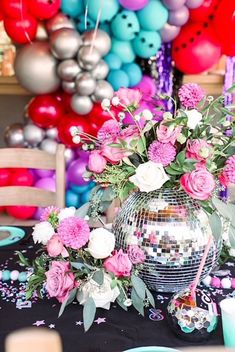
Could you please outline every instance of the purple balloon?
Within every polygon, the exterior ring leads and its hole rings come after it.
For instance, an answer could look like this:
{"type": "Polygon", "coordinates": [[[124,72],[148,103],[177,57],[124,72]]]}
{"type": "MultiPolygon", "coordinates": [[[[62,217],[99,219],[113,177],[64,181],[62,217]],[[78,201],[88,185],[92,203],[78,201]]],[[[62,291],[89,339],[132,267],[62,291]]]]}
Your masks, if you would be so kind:
{"type": "Polygon", "coordinates": [[[81,150],[79,147],[77,150],[77,155],[79,159],[85,162],[85,160],[88,164],[89,154],[91,154],[87,151],[81,150]]]}
{"type": "Polygon", "coordinates": [[[162,29],[161,28],[160,34],[163,42],[170,42],[174,39],[175,39],[177,35],[178,35],[180,31],[180,27],[175,26],[171,25],[168,23],[166,23],[162,29]]]}
{"type": "Polygon", "coordinates": [[[139,10],[145,7],[149,2],[149,0],[119,0],[120,5],[121,5],[126,9],[130,10],[135,11],[139,10]]]}
{"type": "Polygon", "coordinates": [[[187,7],[185,6],[183,6],[177,10],[173,11],[170,11],[169,14],[168,23],[171,25],[179,26],[183,26],[188,20],[189,16],[189,11],[187,7]]]}
{"type": "Polygon", "coordinates": [[[35,187],[47,190],[54,192],[56,191],[56,186],[55,179],[52,177],[47,177],[40,179],[35,183],[35,187]]]}
{"type": "Polygon", "coordinates": [[[33,217],[34,219],[39,220],[40,220],[42,214],[45,208],[43,207],[38,207],[33,217]]]}
{"type": "Polygon", "coordinates": [[[185,4],[186,0],[163,0],[163,4],[169,9],[172,10],[176,10],[180,8],[185,4]]]}
{"type": "Polygon", "coordinates": [[[69,166],[67,171],[67,175],[68,181],[75,184],[76,185],[80,186],[88,184],[90,182],[84,180],[83,175],[87,169],[87,160],[79,159],[78,160],[74,160],[69,166]]]}
{"type": "Polygon", "coordinates": [[[202,4],[204,0],[186,0],[186,6],[191,9],[193,9],[197,8],[202,5],[202,4]]]}
{"type": "Polygon", "coordinates": [[[37,169],[34,170],[35,175],[36,175],[41,178],[48,177],[49,177],[53,176],[54,172],[53,170],[37,169]]]}

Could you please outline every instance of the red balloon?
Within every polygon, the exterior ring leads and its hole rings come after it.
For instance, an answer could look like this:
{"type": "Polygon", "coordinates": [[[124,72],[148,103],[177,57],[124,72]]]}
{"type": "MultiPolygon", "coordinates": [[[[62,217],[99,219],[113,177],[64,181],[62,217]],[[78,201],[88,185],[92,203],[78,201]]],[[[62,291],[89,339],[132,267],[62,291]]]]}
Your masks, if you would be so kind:
{"type": "Polygon", "coordinates": [[[0,212],[4,212],[5,211],[5,207],[4,206],[0,206],[0,212]]]}
{"type": "Polygon", "coordinates": [[[1,0],[2,4],[1,5],[2,10],[5,16],[16,19],[22,19],[28,12],[28,0],[1,0]]]}
{"type": "Polygon", "coordinates": [[[66,92],[62,91],[58,91],[53,94],[53,96],[55,96],[57,100],[61,102],[66,112],[73,112],[72,108],[71,107],[71,101],[72,95],[66,92]]]}
{"type": "Polygon", "coordinates": [[[197,74],[207,70],[217,63],[221,55],[221,48],[220,44],[216,38],[214,31],[208,28],[204,28],[202,23],[192,23],[186,25],[182,28],[180,33],[177,38],[173,41],[172,54],[172,58],[175,62],[176,67],[184,73],[189,74],[197,74]]]}
{"type": "Polygon", "coordinates": [[[235,56],[235,2],[230,0],[222,0],[219,4],[214,16],[213,24],[217,37],[221,44],[223,54],[230,56],[235,56]]]}
{"type": "MultiPolygon", "coordinates": [[[[105,121],[112,119],[109,112],[103,110],[103,109],[99,103],[95,103],[92,110],[87,116],[88,121],[89,120],[90,125],[92,129],[92,133],[95,137],[96,136],[98,131],[105,121]]],[[[119,121],[118,113],[123,110],[117,107],[112,107],[111,110],[111,112],[118,121],[119,121]]]]}
{"type": "Polygon", "coordinates": [[[30,0],[29,5],[30,12],[37,18],[41,20],[48,19],[56,15],[60,8],[61,2],[61,0],[30,0]]]}
{"type": "Polygon", "coordinates": [[[21,186],[32,186],[34,182],[34,178],[32,173],[29,170],[25,169],[18,169],[11,174],[10,181],[10,185],[21,186]]]}
{"type": "Polygon", "coordinates": [[[11,173],[10,169],[2,168],[0,168],[0,187],[7,186],[11,183],[10,182],[11,173]]]}
{"type": "Polygon", "coordinates": [[[214,13],[215,10],[218,4],[219,0],[204,0],[202,4],[202,5],[195,9],[191,9],[190,11],[190,15],[189,20],[191,22],[205,22],[205,23],[212,20],[214,13]]]}
{"type": "MultiPolygon", "coordinates": [[[[64,117],[60,122],[57,127],[58,129],[58,135],[61,142],[70,147],[77,147],[82,144],[78,143],[77,144],[73,142],[73,137],[71,134],[71,127],[77,127],[79,128],[81,132],[83,132],[87,134],[91,134],[92,130],[88,120],[86,116],[81,116],[75,113],[69,113],[64,116],[64,117]]],[[[84,139],[84,135],[80,137],[84,139]]]]}
{"type": "Polygon", "coordinates": [[[15,42],[19,44],[25,44],[31,42],[35,38],[37,30],[37,26],[38,24],[34,17],[29,14],[25,14],[23,19],[14,19],[9,17],[5,17],[4,20],[4,26],[7,33],[11,39],[15,42]]]}
{"type": "Polygon", "coordinates": [[[6,210],[9,215],[14,217],[18,219],[22,219],[24,220],[32,218],[35,213],[37,209],[36,207],[30,206],[6,206],[6,210]]]}
{"type": "Polygon", "coordinates": [[[44,128],[48,128],[55,127],[63,117],[64,115],[64,109],[62,104],[54,95],[46,94],[45,95],[41,95],[34,98],[33,98],[29,104],[28,109],[28,114],[34,123],[40,127],[44,128]]]}

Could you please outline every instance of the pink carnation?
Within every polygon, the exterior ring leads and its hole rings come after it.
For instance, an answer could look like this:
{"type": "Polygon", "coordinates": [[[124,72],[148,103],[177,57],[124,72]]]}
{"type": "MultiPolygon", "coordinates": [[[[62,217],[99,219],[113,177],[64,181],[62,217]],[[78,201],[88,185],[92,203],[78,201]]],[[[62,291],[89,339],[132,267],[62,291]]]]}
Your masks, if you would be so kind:
{"type": "Polygon", "coordinates": [[[150,160],[157,163],[161,163],[163,166],[167,166],[168,165],[175,159],[176,151],[175,147],[170,143],[162,143],[158,141],[154,141],[149,147],[148,152],[148,156],[150,160]]]}
{"type": "Polygon", "coordinates": [[[80,249],[82,247],[88,242],[89,238],[90,230],[88,225],[86,221],[82,219],[77,217],[72,216],[66,218],[61,221],[57,229],[58,235],[64,245],[70,248],[76,249],[80,249]]]}
{"type": "Polygon", "coordinates": [[[204,140],[202,139],[198,139],[196,140],[188,141],[187,144],[186,153],[186,157],[189,158],[195,159],[199,161],[205,161],[206,159],[211,157],[213,153],[213,147],[204,140]]]}
{"type": "Polygon", "coordinates": [[[104,261],[104,268],[109,272],[113,273],[115,276],[120,277],[124,276],[125,277],[129,277],[131,274],[132,264],[128,256],[128,254],[125,254],[121,248],[119,251],[116,250],[113,256],[108,258],[104,261]]]}
{"type": "Polygon", "coordinates": [[[137,245],[130,245],[128,248],[127,253],[129,257],[129,258],[133,264],[139,264],[144,262],[146,257],[144,251],[137,245]]]}
{"type": "Polygon", "coordinates": [[[142,93],[138,89],[120,88],[115,94],[119,99],[120,103],[126,106],[127,107],[132,106],[136,108],[137,108],[142,98],[142,93]]]}
{"type": "Polygon", "coordinates": [[[189,84],[185,84],[179,89],[178,93],[179,99],[182,105],[186,108],[192,109],[196,108],[197,104],[205,97],[205,92],[198,84],[194,83],[187,83],[189,84]]]}
{"type": "Polygon", "coordinates": [[[234,155],[230,157],[229,157],[227,161],[226,160],[226,165],[224,169],[224,172],[229,183],[235,183],[235,155],[234,155]]]}
{"type": "Polygon", "coordinates": [[[163,124],[165,123],[160,123],[160,124],[156,131],[158,140],[163,143],[171,143],[173,146],[175,143],[177,138],[181,132],[182,128],[182,126],[179,126],[175,127],[172,131],[172,128],[165,125],[163,124]]]}
{"type": "Polygon", "coordinates": [[[111,142],[116,139],[117,135],[118,137],[120,133],[120,128],[118,122],[113,120],[109,120],[105,122],[104,123],[99,130],[97,134],[97,137],[100,142],[104,142],[108,141],[111,142]]]}
{"type": "Polygon", "coordinates": [[[61,210],[57,207],[53,206],[49,206],[44,209],[40,218],[40,221],[49,221],[50,223],[50,218],[53,217],[57,217],[60,211],[61,210]]]}

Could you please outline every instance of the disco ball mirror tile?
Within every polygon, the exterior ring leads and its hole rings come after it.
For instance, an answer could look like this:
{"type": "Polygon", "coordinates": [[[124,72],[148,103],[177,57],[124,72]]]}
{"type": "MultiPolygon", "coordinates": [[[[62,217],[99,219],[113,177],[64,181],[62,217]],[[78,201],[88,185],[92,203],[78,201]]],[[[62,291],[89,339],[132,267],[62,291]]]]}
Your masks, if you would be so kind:
{"type": "MultiPolygon", "coordinates": [[[[148,193],[138,192],[131,194],[124,203],[113,224],[113,231],[115,235],[117,246],[127,248],[129,244],[138,244],[144,251],[146,255],[146,259],[142,269],[140,275],[150,289],[161,292],[174,292],[185,288],[192,282],[195,277],[211,231],[207,215],[201,208],[198,202],[189,197],[184,191],[168,189],[148,193]]],[[[202,278],[209,274],[216,262],[219,256],[221,247],[221,243],[214,240],[210,249],[202,275],[202,278]]]]}

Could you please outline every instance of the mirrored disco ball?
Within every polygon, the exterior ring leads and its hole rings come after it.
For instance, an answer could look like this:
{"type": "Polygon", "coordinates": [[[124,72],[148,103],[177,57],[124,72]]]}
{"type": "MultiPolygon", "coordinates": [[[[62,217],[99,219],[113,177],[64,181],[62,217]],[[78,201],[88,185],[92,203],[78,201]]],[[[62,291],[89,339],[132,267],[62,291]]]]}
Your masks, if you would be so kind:
{"type": "MultiPolygon", "coordinates": [[[[140,275],[150,289],[162,292],[175,292],[187,287],[194,280],[210,234],[211,230],[207,216],[198,203],[187,195],[184,191],[178,190],[165,189],[148,193],[139,192],[131,194],[124,203],[113,224],[113,231],[115,235],[117,246],[125,249],[131,244],[138,244],[144,251],[146,255],[146,259],[142,269],[140,275]]],[[[210,249],[202,275],[203,278],[208,275],[218,259],[222,245],[221,241],[217,242],[214,240],[210,249]]]]}

